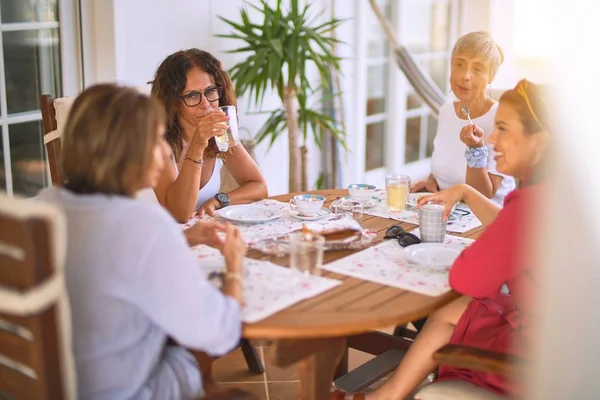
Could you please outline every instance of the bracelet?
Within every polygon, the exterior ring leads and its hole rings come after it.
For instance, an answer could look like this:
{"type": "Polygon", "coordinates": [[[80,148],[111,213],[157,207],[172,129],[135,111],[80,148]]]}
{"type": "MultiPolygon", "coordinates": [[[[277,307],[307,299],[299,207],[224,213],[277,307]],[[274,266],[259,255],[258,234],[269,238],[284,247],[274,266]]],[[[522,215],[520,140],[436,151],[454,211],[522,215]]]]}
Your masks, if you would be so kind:
{"type": "Polygon", "coordinates": [[[184,159],[184,160],[188,160],[193,162],[194,163],[199,166],[203,166],[203,159],[201,158],[197,160],[196,160],[188,156],[187,155],[184,159]]]}
{"type": "Polygon", "coordinates": [[[477,148],[468,147],[465,152],[465,156],[468,166],[472,168],[486,168],[488,161],[488,148],[484,145],[483,147],[477,148]]]}
{"type": "Polygon", "coordinates": [[[244,280],[242,276],[238,273],[234,273],[227,272],[224,276],[224,280],[227,280],[232,279],[236,281],[240,284],[243,289],[244,285],[244,280]]]}

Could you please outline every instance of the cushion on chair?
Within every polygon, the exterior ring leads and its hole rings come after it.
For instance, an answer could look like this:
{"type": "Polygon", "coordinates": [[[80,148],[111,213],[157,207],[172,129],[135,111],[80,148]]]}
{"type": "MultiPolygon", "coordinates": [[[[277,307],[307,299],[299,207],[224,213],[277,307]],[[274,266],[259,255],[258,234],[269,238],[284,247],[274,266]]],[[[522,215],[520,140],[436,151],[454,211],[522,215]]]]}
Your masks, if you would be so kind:
{"type": "MultiPolygon", "coordinates": [[[[239,186],[231,174],[228,170],[226,164],[224,164],[221,170],[221,184],[219,192],[224,192],[228,193],[238,188],[239,186]]],[[[253,139],[241,139],[241,144],[246,150],[254,161],[257,162],[255,151],[255,143],[253,139]]]]}
{"type": "Polygon", "coordinates": [[[414,400],[500,400],[506,399],[506,398],[463,380],[445,380],[447,381],[435,382],[425,386],[417,391],[413,396],[414,400]]]}
{"type": "Polygon", "coordinates": [[[61,136],[61,131],[57,130],[54,130],[44,135],[44,144],[47,144],[51,142],[56,139],[60,138],[61,136]]]}
{"type": "MultiPolygon", "coordinates": [[[[57,130],[61,132],[64,128],[70,109],[74,102],[77,96],[67,96],[69,97],[56,98],[54,101],[54,105],[56,113],[57,130]]],[[[150,83],[145,85],[135,87],[142,93],[149,95],[151,91],[151,87],[150,83]]]]}

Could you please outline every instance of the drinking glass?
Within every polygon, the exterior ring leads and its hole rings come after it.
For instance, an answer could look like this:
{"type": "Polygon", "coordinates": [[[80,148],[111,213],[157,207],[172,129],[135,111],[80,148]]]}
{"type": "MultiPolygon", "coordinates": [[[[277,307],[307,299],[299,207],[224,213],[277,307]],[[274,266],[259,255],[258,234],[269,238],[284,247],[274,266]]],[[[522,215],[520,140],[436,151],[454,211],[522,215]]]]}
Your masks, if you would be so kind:
{"type": "Polygon", "coordinates": [[[290,267],[300,272],[306,276],[311,274],[314,275],[320,275],[323,259],[325,239],[322,235],[311,233],[297,232],[289,235],[290,245],[290,267]]]}
{"type": "Polygon", "coordinates": [[[385,177],[386,199],[388,211],[397,212],[405,210],[411,183],[410,176],[399,174],[387,174],[385,177]]]}
{"type": "Polygon", "coordinates": [[[225,131],[223,135],[215,136],[216,143],[219,151],[224,152],[228,151],[229,147],[232,147],[236,145],[240,142],[239,138],[239,134],[237,114],[235,106],[222,106],[218,108],[229,116],[228,127],[225,131]]]}

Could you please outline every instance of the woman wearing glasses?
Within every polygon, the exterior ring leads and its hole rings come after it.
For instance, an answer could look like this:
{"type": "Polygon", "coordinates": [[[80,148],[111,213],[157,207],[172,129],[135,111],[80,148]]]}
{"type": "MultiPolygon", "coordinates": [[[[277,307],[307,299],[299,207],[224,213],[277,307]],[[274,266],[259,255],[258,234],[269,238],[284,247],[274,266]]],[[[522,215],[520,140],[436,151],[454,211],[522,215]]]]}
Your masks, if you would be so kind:
{"type": "Polygon", "coordinates": [[[219,153],[214,137],[223,134],[223,128],[227,127],[228,117],[217,107],[236,104],[235,90],[231,80],[219,61],[208,52],[197,49],[190,49],[174,53],[166,58],[157,69],[152,87],[152,94],[164,105],[167,115],[166,138],[173,152],[173,162],[167,165],[158,183],[154,188],[158,200],[181,223],[186,222],[196,211],[201,215],[207,213],[211,215],[215,210],[233,204],[241,204],[263,199],[267,196],[267,185],[257,165],[240,143],[225,153],[219,153]],[[229,193],[219,193],[220,183],[220,170],[224,163],[240,187],[229,193]]]}

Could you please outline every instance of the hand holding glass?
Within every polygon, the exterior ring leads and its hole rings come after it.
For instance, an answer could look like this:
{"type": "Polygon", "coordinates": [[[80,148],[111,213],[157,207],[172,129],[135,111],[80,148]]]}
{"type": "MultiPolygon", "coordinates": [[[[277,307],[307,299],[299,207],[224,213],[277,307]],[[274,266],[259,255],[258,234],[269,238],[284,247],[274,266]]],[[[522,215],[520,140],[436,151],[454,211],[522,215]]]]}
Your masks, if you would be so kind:
{"type": "Polygon", "coordinates": [[[239,137],[238,123],[236,110],[236,106],[222,106],[218,108],[223,112],[228,116],[229,116],[228,127],[223,134],[215,137],[216,142],[219,152],[227,152],[229,148],[235,146],[240,142],[239,137]]]}

